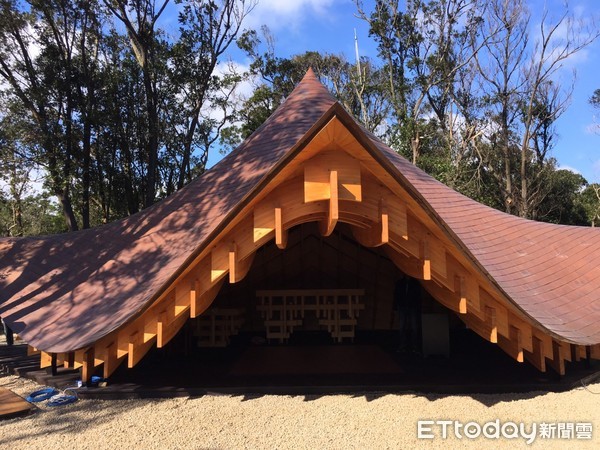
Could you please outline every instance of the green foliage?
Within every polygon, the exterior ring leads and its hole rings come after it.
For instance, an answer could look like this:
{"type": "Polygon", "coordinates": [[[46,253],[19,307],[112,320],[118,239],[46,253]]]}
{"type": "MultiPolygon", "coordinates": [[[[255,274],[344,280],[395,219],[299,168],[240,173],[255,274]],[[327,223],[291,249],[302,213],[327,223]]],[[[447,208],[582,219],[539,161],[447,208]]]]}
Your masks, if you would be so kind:
{"type": "MultiPolygon", "coordinates": [[[[10,162],[18,150],[20,167],[26,172],[32,168],[45,176],[44,185],[58,201],[69,231],[93,226],[135,213],[155,200],[170,194],[205,170],[208,155],[218,137],[220,128],[231,118],[230,96],[242,77],[227,70],[216,72],[222,54],[235,39],[245,16],[255,3],[251,0],[184,0],[179,19],[179,34],[168,38],[157,22],[169,1],[71,0],[2,0],[0,12],[0,118],[0,133],[11,137],[11,152],[0,152],[0,164],[10,162]],[[208,113],[216,109],[223,110],[222,120],[208,113]]],[[[22,176],[18,171],[9,172],[7,184],[21,187],[22,176]]],[[[26,200],[13,189],[6,200],[19,206],[26,200]]]]}
{"type": "Polygon", "coordinates": [[[596,226],[600,226],[600,183],[596,183],[592,184],[588,184],[578,197],[577,201],[585,212],[586,220],[586,225],[596,226]]]}
{"type": "Polygon", "coordinates": [[[543,182],[546,187],[547,194],[541,202],[537,210],[538,217],[536,219],[558,224],[575,225],[580,225],[584,226],[590,224],[585,206],[582,201],[582,192],[586,186],[587,182],[584,177],[569,170],[560,169],[558,170],[548,171],[543,182]]]}

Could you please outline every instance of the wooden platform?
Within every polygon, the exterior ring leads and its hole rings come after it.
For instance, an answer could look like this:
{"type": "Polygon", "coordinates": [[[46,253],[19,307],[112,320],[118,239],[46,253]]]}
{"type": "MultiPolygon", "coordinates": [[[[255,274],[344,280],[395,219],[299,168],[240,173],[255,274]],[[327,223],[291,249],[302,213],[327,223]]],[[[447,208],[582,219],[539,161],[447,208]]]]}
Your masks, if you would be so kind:
{"type": "Polygon", "coordinates": [[[18,395],[7,389],[0,387],[0,420],[13,418],[18,416],[30,414],[35,407],[18,395]]]}
{"type": "MultiPolygon", "coordinates": [[[[586,368],[584,363],[571,363],[566,376],[561,377],[551,372],[541,374],[531,366],[517,363],[498,349],[473,335],[473,339],[468,341],[469,354],[455,354],[451,359],[421,358],[412,354],[397,353],[393,348],[383,347],[362,337],[360,344],[316,344],[307,339],[293,339],[289,345],[253,345],[239,341],[241,336],[228,348],[190,348],[194,353],[185,356],[162,349],[152,352],[132,370],[122,365],[109,379],[108,388],[83,388],[78,391],[79,398],[112,399],[143,398],[163,398],[204,395],[208,393],[221,393],[234,395],[263,394],[294,395],[369,392],[414,392],[446,394],[496,393],[501,392],[560,392],[597,382],[600,378],[600,362],[592,361],[591,367],[586,368]],[[486,346],[473,357],[472,348],[477,345],[486,346]]],[[[24,345],[9,347],[0,344],[0,374],[14,374],[31,379],[42,385],[51,386],[61,389],[74,385],[80,374],[76,371],[59,368],[57,376],[53,376],[46,370],[32,365],[24,345]]]]}

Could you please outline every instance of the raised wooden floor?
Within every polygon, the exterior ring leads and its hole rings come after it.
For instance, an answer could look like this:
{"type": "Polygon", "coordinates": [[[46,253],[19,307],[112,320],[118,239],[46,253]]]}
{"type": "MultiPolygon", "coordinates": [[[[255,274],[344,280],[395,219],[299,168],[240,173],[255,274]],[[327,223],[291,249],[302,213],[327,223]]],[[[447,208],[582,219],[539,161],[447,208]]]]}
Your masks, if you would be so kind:
{"type": "MultiPolygon", "coordinates": [[[[416,355],[397,353],[394,348],[373,342],[364,342],[360,344],[316,344],[309,342],[291,342],[289,346],[273,345],[249,345],[245,343],[225,349],[191,349],[187,356],[170,352],[168,348],[153,351],[133,369],[128,369],[123,365],[109,378],[108,387],[83,389],[79,391],[79,398],[115,399],[196,396],[214,392],[239,395],[254,394],[285,394],[289,395],[376,392],[412,392],[452,394],[547,391],[566,391],[600,379],[600,365],[595,362],[587,369],[583,363],[571,364],[564,378],[552,373],[542,374],[529,365],[517,363],[496,348],[474,336],[469,348],[475,345],[483,346],[477,358],[464,354],[456,354],[450,359],[422,358],[416,355]]],[[[15,355],[15,351],[0,345],[0,371],[19,374],[41,384],[62,388],[74,384],[79,377],[78,373],[59,369],[58,376],[53,377],[45,369],[33,368],[21,369],[16,361],[25,366],[30,364],[25,356],[25,348],[19,349],[21,356],[15,355]],[[3,352],[10,352],[12,357],[7,357],[3,352]]]]}

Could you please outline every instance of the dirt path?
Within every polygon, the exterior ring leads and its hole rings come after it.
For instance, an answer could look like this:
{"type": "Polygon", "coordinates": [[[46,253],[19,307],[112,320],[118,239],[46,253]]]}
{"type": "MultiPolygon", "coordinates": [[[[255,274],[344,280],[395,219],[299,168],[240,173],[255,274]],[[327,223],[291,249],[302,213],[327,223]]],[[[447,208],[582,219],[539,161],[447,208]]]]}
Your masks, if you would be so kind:
{"type": "MultiPolygon", "coordinates": [[[[71,405],[51,409],[42,404],[39,411],[28,417],[0,422],[0,448],[13,450],[61,448],[70,449],[244,449],[325,449],[446,448],[451,447],[474,448],[600,448],[600,396],[589,391],[600,393],[600,383],[587,387],[563,393],[543,393],[459,396],[447,396],[412,394],[383,394],[314,396],[268,396],[254,397],[209,395],[197,398],[181,398],[162,400],[129,400],[115,401],[81,400],[71,405]],[[468,439],[460,429],[461,439],[454,434],[454,423],[448,426],[448,439],[441,439],[442,425],[433,423],[421,430],[423,434],[435,434],[434,439],[422,440],[417,439],[417,420],[457,420],[464,424],[474,420],[478,425],[470,425],[469,432],[475,434],[478,427],[486,426],[487,433],[494,435],[494,421],[499,418],[500,439],[468,439]],[[538,428],[535,440],[530,447],[522,436],[509,439],[502,437],[502,426],[510,421],[525,424],[528,433],[535,422],[538,428]],[[556,425],[556,434],[561,422],[567,436],[572,423],[573,439],[542,439],[539,435],[542,422],[556,425]],[[576,439],[576,424],[592,423],[592,440],[576,439]]],[[[0,385],[24,396],[40,387],[30,381],[13,376],[0,377],[0,385]]],[[[511,435],[516,433],[508,424],[503,434],[511,435]]]]}

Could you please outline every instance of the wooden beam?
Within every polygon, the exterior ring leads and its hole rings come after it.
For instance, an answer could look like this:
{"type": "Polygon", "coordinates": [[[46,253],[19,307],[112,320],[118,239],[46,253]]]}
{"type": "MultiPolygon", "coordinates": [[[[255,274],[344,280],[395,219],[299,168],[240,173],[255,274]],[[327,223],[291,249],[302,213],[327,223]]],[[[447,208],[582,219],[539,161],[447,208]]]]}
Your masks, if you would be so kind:
{"type": "Polygon", "coordinates": [[[229,282],[233,284],[237,281],[238,274],[237,273],[237,264],[236,245],[234,241],[231,245],[229,252],[229,282]]]}
{"type": "Polygon", "coordinates": [[[477,317],[468,314],[459,316],[462,321],[472,330],[486,340],[493,343],[497,343],[497,335],[491,325],[478,319],[477,317]]]}
{"type": "Polygon", "coordinates": [[[246,276],[250,269],[254,258],[255,252],[241,261],[238,258],[239,253],[238,253],[236,245],[234,241],[231,245],[229,253],[229,282],[233,284],[242,280],[246,276]]]}
{"type": "MultiPolygon", "coordinates": [[[[575,344],[569,344],[569,348],[568,351],[565,351],[565,359],[569,361],[574,361],[579,362],[582,358],[581,359],[580,352],[580,346],[579,346],[575,344]],[[568,359],[567,356],[571,356],[568,359]]],[[[584,357],[583,359],[585,359],[585,355],[584,357]]]]}
{"type": "Polygon", "coordinates": [[[27,345],[27,356],[39,355],[42,352],[36,348],[29,345],[27,345]]]}
{"type": "Polygon", "coordinates": [[[578,356],[573,354],[575,349],[574,348],[575,346],[571,344],[564,341],[558,341],[558,345],[562,348],[562,353],[565,360],[571,362],[574,360],[576,361],[578,356]]]}
{"type": "Polygon", "coordinates": [[[429,244],[426,239],[420,242],[420,256],[422,267],[423,272],[422,277],[423,280],[431,280],[431,260],[430,255],[429,244]]]}
{"type": "Polygon", "coordinates": [[[134,367],[152,347],[154,343],[154,339],[146,341],[144,339],[144,333],[138,332],[140,331],[136,331],[129,337],[128,350],[128,368],[134,367]]]}
{"type": "Polygon", "coordinates": [[[380,200],[379,221],[378,226],[379,236],[379,240],[381,243],[381,245],[388,244],[390,239],[389,236],[389,215],[387,207],[383,198],[380,200]]]}
{"type": "Polygon", "coordinates": [[[41,351],[40,356],[40,368],[44,368],[51,367],[52,363],[52,353],[48,353],[43,351],[41,351]]]}
{"type": "Polygon", "coordinates": [[[512,357],[519,362],[524,362],[524,352],[521,343],[520,330],[512,326],[510,331],[511,337],[507,338],[501,335],[498,336],[498,344],[500,348],[512,357]]]}
{"type": "Polygon", "coordinates": [[[331,151],[322,153],[307,161],[304,166],[304,202],[312,202],[324,200],[331,198],[330,172],[336,171],[336,178],[341,188],[338,198],[344,200],[359,202],[362,201],[361,166],[358,160],[343,151],[331,151]]]}
{"type": "Polygon", "coordinates": [[[493,297],[484,289],[480,289],[480,303],[484,308],[489,307],[494,311],[495,324],[497,328],[498,333],[510,339],[510,335],[508,317],[508,311],[504,305],[493,297]]]}
{"type": "Polygon", "coordinates": [[[447,265],[447,261],[446,250],[443,244],[437,237],[430,233],[427,233],[427,241],[429,254],[431,261],[431,270],[436,273],[438,278],[446,279],[448,274],[447,265]]]}
{"type": "Polygon", "coordinates": [[[400,238],[405,241],[409,239],[408,227],[407,208],[406,204],[390,191],[385,197],[386,209],[389,216],[389,231],[400,238]]]}
{"type": "Polygon", "coordinates": [[[114,341],[107,345],[104,349],[104,356],[103,377],[108,378],[118,367],[125,358],[117,358],[117,351],[116,344],[114,341]]]}
{"type": "Polygon", "coordinates": [[[181,316],[176,317],[170,322],[167,321],[167,315],[163,314],[159,319],[158,325],[157,342],[157,347],[160,348],[164,347],[179,331],[186,322],[189,317],[186,311],[180,315],[181,316]]]}
{"type": "Polygon", "coordinates": [[[465,277],[456,275],[455,278],[455,293],[457,293],[459,298],[459,314],[467,314],[467,301],[466,286],[465,277]]]}
{"type": "MultiPolygon", "coordinates": [[[[367,229],[356,226],[352,226],[352,233],[356,240],[362,245],[366,247],[378,247],[390,243],[389,220],[389,215],[383,199],[381,199],[379,205],[379,211],[376,217],[370,217],[373,222],[371,226],[367,229]]],[[[369,209],[365,207],[365,216],[369,214],[369,209]]]]}
{"type": "Polygon", "coordinates": [[[389,246],[384,247],[385,252],[391,261],[404,273],[412,277],[417,279],[421,279],[422,273],[420,263],[417,259],[399,252],[395,248],[391,248],[389,246]]]}
{"type": "Polygon", "coordinates": [[[229,268],[230,252],[230,244],[226,244],[225,242],[220,242],[215,245],[211,252],[211,260],[210,281],[213,283],[220,280],[221,278],[225,276],[229,268]]]}
{"type": "Polygon", "coordinates": [[[565,374],[565,367],[564,348],[556,341],[552,339],[552,344],[553,358],[549,360],[549,364],[551,368],[561,376],[565,374]]]}
{"type": "Polygon", "coordinates": [[[213,285],[206,290],[202,292],[201,287],[200,282],[196,282],[196,290],[195,301],[191,303],[190,315],[192,319],[203,313],[210,305],[219,292],[224,280],[221,281],[213,285]],[[201,292],[200,294],[197,293],[201,292]]]}
{"type": "Polygon", "coordinates": [[[65,357],[64,362],[63,364],[64,368],[73,368],[74,366],[75,355],[74,352],[68,352],[65,357]]]}
{"type": "Polygon", "coordinates": [[[338,174],[337,170],[330,170],[329,187],[330,192],[328,212],[325,220],[320,227],[321,234],[326,237],[331,235],[339,219],[339,204],[338,181],[338,174]]]}
{"type": "Polygon", "coordinates": [[[274,231],[275,225],[273,222],[272,209],[272,205],[267,201],[263,201],[255,206],[253,216],[253,239],[254,243],[259,243],[274,231]]]}
{"type": "Polygon", "coordinates": [[[486,306],[485,309],[486,323],[490,328],[491,332],[489,341],[493,343],[498,343],[498,333],[496,315],[496,310],[492,307],[486,306]]]}
{"type": "Polygon", "coordinates": [[[467,276],[464,276],[464,282],[465,294],[467,301],[467,305],[469,312],[473,314],[482,319],[485,319],[485,314],[482,310],[480,296],[480,287],[476,279],[472,274],[468,273],[467,276]]]}
{"type": "MultiPolygon", "coordinates": [[[[437,301],[441,304],[453,311],[459,313],[460,306],[460,302],[458,297],[456,293],[446,288],[435,280],[431,282],[422,283],[423,288],[437,301]]],[[[463,315],[459,316],[462,320],[463,315]]]]}
{"type": "MultiPolygon", "coordinates": [[[[145,321],[143,329],[144,330],[143,335],[143,341],[147,342],[155,338],[157,334],[158,313],[155,307],[153,313],[146,314],[145,321]]],[[[191,302],[193,297],[194,293],[190,292],[190,300],[191,302]]]]}
{"type": "Polygon", "coordinates": [[[83,365],[84,358],[85,354],[85,349],[79,349],[74,352],[74,360],[73,367],[74,369],[78,369],[82,367],[83,365]]]}
{"type": "Polygon", "coordinates": [[[522,319],[515,314],[509,312],[509,317],[508,319],[511,327],[514,327],[518,329],[520,334],[520,339],[522,347],[529,352],[533,352],[532,333],[532,328],[531,324],[522,319]]]}
{"type": "Polygon", "coordinates": [[[533,348],[533,352],[524,351],[524,357],[535,367],[542,372],[546,372],[546,362],[544,347],[544,342],[535,336],[533,336],[532,340],[533,348]]]}
{"type": "Polygon", "coordinates": [[[81,378],[84,383],[90,382],[92,376],[94,372],[94,347],[90,347],[90,348],[84,351],[83,358],[83,363],[81,369],[81,378]]]}
{"type": "Polygon", "coordinates": [[[275,215],[275,243],[278,248],[282,250],[286,248],[288,239],[288,234],[287,230],[284,230],[283,225],[283,215],[281,207],[276,207],[274,211],[275,215]]]}
{"type": "Polygon", "coordinates": [[[542,349],[544,353],[544,357],[548,359],[552,359],[554,355],[553,352],[552,337],[540,330],[536,328],[532,328],[532,334],[539,340],[543,342],[542,349]]]}
{"type": "Polygon", "coordinates": [[[600,360],[600,344],[590,345],[590,358],[598,360],[600,360]]]}
{"type": "Polygon", "coordinates": [[[184,280],[174,287],[174,295],[175,299],[174,310],[174,315],[178,315],[185,310],[189,309],[191,301],[191,291],[193,282],[191,278],[185,278],[184,280]]]}

